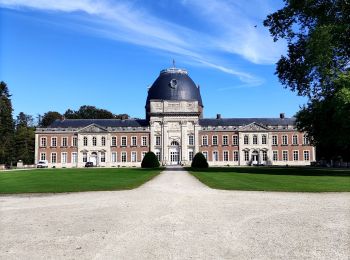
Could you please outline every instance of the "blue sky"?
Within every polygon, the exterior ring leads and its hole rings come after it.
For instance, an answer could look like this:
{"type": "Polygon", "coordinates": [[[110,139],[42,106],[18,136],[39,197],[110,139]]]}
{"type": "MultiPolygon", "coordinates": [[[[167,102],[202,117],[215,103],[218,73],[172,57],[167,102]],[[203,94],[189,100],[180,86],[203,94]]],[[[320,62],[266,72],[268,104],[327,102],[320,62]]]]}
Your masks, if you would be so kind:
{"type": "Polygon", "coordinates": [[[267,29],[263,27],[262,22],[266,16],[282,6],[282,1],[270,0],[177,0],[127,0],[123,1],[99,0],[0,0],[0,79],[7,83],[12,94],[12,99],[15,115],[22,111],[35,116],[51,110],[63,113],[68,108],[77,109],[82,105],[92,105],[110,110],[114,113],[127,113],[133,117],[143,118],[147,89],[155,80],[160,70],[172,66],[172,60],[176,59],[176,66],[187,69],[191,77],[201,88],[205,117],[213,117],[219,112],[224,117],[277,117],[280,112],[285,112],[288,117],[293,116],[307,100],[282,87],[274,73],[276,60],[286,51],[286,44],[282,41],[274,43],[267,29]]]}

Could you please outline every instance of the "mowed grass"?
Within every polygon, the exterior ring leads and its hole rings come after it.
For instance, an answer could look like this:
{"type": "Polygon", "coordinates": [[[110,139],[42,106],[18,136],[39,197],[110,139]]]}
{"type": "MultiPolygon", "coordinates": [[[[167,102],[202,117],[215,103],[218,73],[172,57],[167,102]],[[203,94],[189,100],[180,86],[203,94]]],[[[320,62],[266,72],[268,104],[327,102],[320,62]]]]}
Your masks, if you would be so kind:
{"type": "Polygon", "coordinates": [[[148,181],[160,173],[161,169],[122,168],[90,168],[86,169],[41,169],[17,171],[0,172],[0,194],[27,193],[50,193],[69,192],[92,191],[121,190],[133,189],[148,181]]]}
{"type": "Polygon", "coordinates": [[[231,167],[229,168],[219,168],[197,169],[188,169],[197,179],[211,188],[229,190],[269,191],[300,192],[350,192],[350,169],[324,169],[305,167],[276,168],[272,167],[231,167]]]}

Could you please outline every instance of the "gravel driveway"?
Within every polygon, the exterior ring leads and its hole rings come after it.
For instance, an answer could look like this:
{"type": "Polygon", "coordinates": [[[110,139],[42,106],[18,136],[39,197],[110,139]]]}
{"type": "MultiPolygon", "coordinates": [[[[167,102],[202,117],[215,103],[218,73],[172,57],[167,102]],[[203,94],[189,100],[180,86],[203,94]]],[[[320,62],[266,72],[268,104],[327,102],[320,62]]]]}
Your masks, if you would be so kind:
{"type": "Polygon", "coordinates": [[[350,259],[350,193],[292,193],[270,192],[230,191],[215,190],[206,187],[185,171],[176,168],[165,171],[157,177],[139,188],[127,191],[93,192],[60,194],[0,196],[0,259],[159,259],[350,259]]]}

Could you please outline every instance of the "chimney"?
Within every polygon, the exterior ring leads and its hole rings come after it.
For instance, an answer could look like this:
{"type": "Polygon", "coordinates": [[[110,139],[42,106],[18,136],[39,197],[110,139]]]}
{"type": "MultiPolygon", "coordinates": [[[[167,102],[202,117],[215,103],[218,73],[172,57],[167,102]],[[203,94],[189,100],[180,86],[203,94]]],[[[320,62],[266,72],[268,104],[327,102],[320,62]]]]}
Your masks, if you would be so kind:
{"type": "Polygon", "coordinates": [[[216,119],[221,119],[221,114],[217,114],[216,117],[216,119]]]}
{"type": "Polygon", "coordinates": [[[285,117],[285,113],[280,113],[280,119],[284,119],[285,117]]]}

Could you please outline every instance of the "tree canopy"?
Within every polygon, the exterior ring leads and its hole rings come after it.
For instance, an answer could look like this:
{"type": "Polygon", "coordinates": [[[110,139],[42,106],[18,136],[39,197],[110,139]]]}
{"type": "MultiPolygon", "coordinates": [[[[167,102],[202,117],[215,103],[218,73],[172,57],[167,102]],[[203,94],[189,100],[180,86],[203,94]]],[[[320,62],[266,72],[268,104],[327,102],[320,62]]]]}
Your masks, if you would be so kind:
{"type": "Polygon", "coordinates": [[[126,114],[123,114],[117,115],[105,109],[101,109],[94,106],[83,105],[76,111],[69,109],[64,113],[64,117],[67,119],[126,119],[130,117],[126,114]]]}
{"type": "Polygon", "coordinates": [[[349,138],[350,126],[350,109],[349,105],[350,79],[350,2],[343,0],[284,0],[285,4],[283,8],[268,16],[263,25],[268,27],[275,41],[285,39],[288,44],[287,54],[282,56],[277,63],[276,72],[282,84],[299,95],[308,97],[309,101],[296,115],[299,130],[308,132],[313,142],[320,149],[321,155],[329,159],[339,155],[345,157],[350,155],[350,142],[349,138]]]}
{"type": "Polygon", "coordinates": [[[15,149],[16,161],[22,160],[24,164],[33,164],[34,162],[35,139],[35,130],[33,117],[22,112],[20,112],[15,123],[15,137],[14,139],[15,143],[14,147],[15,149]]]}
{"type": "Polygon", "coordinates": [[[47,127],[52,124],[55,120],[59,120],[63,119],[63,117],[59,112],[55,111],[49,111],[45,113],[44,114],[40,119],[39,125],[42,127],[47,127]]]}
{"type": "Polygon", "coordinates": [[[12,115],[12,104],[8,88],[5,82],[1,81],[0,84],[0,164],[10,164],[14,161],[15,152],[13,148],[14,140],[14,121],[12,115]]]}

